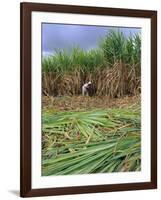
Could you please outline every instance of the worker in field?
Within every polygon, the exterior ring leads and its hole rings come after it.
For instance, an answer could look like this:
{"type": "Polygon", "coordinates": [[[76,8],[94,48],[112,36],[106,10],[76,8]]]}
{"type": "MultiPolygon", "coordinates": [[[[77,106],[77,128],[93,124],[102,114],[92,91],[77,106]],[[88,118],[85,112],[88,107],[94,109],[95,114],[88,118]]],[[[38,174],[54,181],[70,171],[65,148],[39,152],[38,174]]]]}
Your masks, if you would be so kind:
{"type": "Polygon", "coordinates": [[[93,96],[95,92],[94,89],[93,85],[92,84],[90,80],[89,82],[85,83],[82,87],[82,95],[85,96],[93,96]]]}

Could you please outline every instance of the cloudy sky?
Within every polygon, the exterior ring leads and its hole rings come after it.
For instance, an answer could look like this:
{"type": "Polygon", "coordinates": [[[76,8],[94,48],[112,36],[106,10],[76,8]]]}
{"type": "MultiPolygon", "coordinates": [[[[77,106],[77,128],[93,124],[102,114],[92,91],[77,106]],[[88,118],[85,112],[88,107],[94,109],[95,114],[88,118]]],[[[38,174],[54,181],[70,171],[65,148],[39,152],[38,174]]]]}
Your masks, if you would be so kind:
{"type": "Polygon", "coordinates": [[[104,37],[108,32],[111,28],[116,30],[120,29],[125,35],[127,37],[131,34],[140,33],[142,29],[136,28],[123,28],[113,27],[97,26],[73,25],[55,24],[43,23],[42,26],[42,50],[43,56],[46,56],[52,54],[55,50],[56,49],[65,49],[69,50],[74,46],[78,46],[84,50],[88,50],[92,48],[96,48],[101,37],[104,37]]]}

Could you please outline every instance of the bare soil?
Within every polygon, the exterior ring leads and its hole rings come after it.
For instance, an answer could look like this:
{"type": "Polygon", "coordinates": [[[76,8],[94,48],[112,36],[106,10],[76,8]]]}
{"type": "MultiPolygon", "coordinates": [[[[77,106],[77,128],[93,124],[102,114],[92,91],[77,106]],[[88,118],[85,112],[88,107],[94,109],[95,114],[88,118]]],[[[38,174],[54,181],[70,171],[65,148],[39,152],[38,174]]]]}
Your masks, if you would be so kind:
{"type": "Polygon", "coordinates": [[[140,105],[141,98],[140,95],[137,95],[133,96],[127,96],[120,98],[110,98],[107,96],[97,96],[93,97],[79,96],[65,96],[57,97],[43,96],[42,99],[42,105],[43,109],[50,109],[56,112],[59,111],[77,111],[90,110],[96,108],[105,108],[103,109],[112,108],[128,108],[135,105],[140,105]]]}

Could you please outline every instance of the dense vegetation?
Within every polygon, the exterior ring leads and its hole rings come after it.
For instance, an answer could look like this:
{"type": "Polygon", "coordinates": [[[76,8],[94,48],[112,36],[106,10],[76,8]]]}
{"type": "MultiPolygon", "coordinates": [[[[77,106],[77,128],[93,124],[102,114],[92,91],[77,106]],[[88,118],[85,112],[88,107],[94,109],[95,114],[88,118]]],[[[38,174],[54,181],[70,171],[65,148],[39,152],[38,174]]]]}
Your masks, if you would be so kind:
{"type": "Polygon", "coordinates": [[[96,95],[109,95],[110,97],[121,96],[128,94],[136,94],[140,89],[140,79],[141,47],[141,42],[140,35],[136,34],[135,36],[125,37],[123,33],[119,31],[115,31],[111,30],[106,36],[100,40],[97,49],[92,49],[88,51],[83,50],[78,47],[74,47],[69,53],[67,50],[56,50],[54,54],[50,56],[43,58],[42,62],[42,66],[43,78],[42,76],[43,90],[44,94],[47,94],[55,96],[68,95],[77,95],[81,93],[81,86],[87,81],[91,80],[94,85],[96,89],[96,95]]]}

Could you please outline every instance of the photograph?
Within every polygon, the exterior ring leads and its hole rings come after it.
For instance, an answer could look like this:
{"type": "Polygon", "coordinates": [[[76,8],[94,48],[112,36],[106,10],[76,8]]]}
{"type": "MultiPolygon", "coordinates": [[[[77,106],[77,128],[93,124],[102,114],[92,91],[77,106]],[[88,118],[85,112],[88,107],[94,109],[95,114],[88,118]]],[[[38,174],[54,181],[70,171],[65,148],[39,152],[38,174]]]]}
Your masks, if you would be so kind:
{"type": "Polygon", "coordinates": [[[21,74],[20,89],[21,93],[20,97],[20,127],[21,131],[20,138],[20,197],[28,197],[108,192],[153,189],[157,189],[157,10],[144,10],[88,6],[68,5],[36,3],[30,3],[22,2],[20,8],[20,70],[21,74]]]}
{"type": "Polygon", "coordinates": [[[86,174],[128,172],[137,172],[141,171],[142,162],[141,157],[141,140],[142,136],[141,127],[141,50],[142,43],[141,38],[141,33],[142,29],[138,27],[125,27],[113,26],[52,23],[41,22],[41,27],[41,124],[41,176],[74,175],[86,174]]]}

